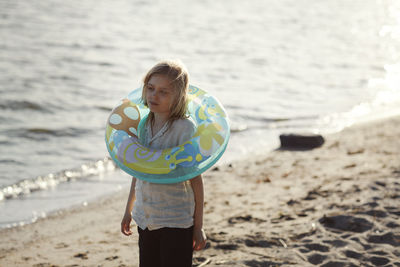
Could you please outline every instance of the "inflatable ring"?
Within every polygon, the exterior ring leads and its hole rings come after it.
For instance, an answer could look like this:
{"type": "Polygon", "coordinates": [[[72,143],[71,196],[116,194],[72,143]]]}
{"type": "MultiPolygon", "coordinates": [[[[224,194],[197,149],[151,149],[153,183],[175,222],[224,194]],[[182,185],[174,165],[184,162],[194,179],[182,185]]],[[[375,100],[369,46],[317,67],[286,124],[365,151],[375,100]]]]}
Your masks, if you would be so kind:
{"type": "Polygon", "coordinates": [[[230,128],[226,112],[219,101],[205,91],[190,85],[188,92],[188,114],[196,124],[197,128],[191,139],[178,146],[160,150],[148,148],[139,143],[139,135],[144,126],[149,110],[141,101],[142,88],[135,89],[113,109],[107,121],[105,138],[107,147],[112,159],[116,162],[117,166],[129,174],[139,179],[154,183],[165,184],[181,182],[195,177],[209,168],[221,157],[225,150],[230,136],[230,128]]]}

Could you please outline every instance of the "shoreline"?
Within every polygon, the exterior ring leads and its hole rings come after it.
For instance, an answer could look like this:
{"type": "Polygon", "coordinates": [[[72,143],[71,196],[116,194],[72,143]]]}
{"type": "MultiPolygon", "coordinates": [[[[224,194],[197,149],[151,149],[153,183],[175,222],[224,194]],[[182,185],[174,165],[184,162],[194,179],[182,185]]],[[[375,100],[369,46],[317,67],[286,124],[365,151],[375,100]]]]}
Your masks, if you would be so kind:
{"type": "MultiPolygon", "coordinates": [[[[16,198],[2,200],[3,207],[0,211],[6,214],[0,223],[0,230],[33,223],[39,219],[48,217],[61,211],[92,202],[99,198],[105,198],[118,192],[123,187],[127,187],[127,178],[122,174],[118,173],[119,169],[114,171],[101,173],[90,177],[85,177],[71,183],[59,183],[54,189],[49,181],[50,185],[44,185],[47,189],[37,191],[25,194],[16,198]],[[14,210],[21,205],[26,212],[14,213],[14,210]],[[96,186],[94,189],[86,188],[86,191],[81,189],[89,182],[91,187],[96,186]],[[65,201],[69,193],[73,194],[70,200],[65,201]],[[113,189],[109,186],[111,184],[115,185],[113,189]],[[96,192],[94,198],[91,192],[96,192]],[[65,204],[68,202],[72,202],[72,204],[65,204]]],[[[333,132],[329,131],[315,130],[300,130],[276,131],[271,128],[267,137],[265,133],[256,133],[252,132],[252,137],[248,140],[242,136],[236,136],[232,135],[231,143],[223,157],[217,162],[215,166],[224,166],[236,161],[238,158],[247,157],[252,152],[257,151],[257,155],[262,157],[266,153],[274,152],[279,146],[279,134],[292,133],[300,133],[320,134],[324,136],[328,136],[336,134],[343,130],[333,132]],[[250,142],[255,139],[260,141],[256,146],[250,142]],[[239,147],[232,143],[241,143],[239,147]],[[244,151],[242,147],[247,147],[244,151]]],[[[386,115],[373,117],[367,120],[364,119],[359,122],[346,127],[345,129],[354,127],[358,125],[372,123],[375,121],[383,120],[400,115],[395,113],[390,116],[386,115]]],[[[74,172],[88,165],[96,165],[100,160],[83,163],[81,167],[77,167],[60,171],[58,174],[74,172]]],[[[246,130],[239,134],[247,135],[246,130]]],[[[43,184],[39,184],[35,186],[43,186],[43,184]]],[[[349,123],[343,123],[344,126],[349,123]]],[[[32,182],[29,178],[27,181],[32,182]]],[[[25,190],[20,188],[18,190],[25,190]]]]}
{"type": "MultiPolygon", "coordinates": [[[[400,245],[399,225],[395,222],[400,218],[400,144],[398,140],[400,116],[356,124],[337,133],[325,136],[325,144],[320,148],[307,151],[273,151],[211,169],[204,173],[205,193],[204,227],[208,238],[207,249],[194,253],[194,266],[202,264],[209,266],[249,266],[286,265],[295,266],[332,264],[337,262],[343,266],[353,266],[379,263],[400,265],[399,255],[396,251],[400,245]]],[[[11,266],[30,266],[38,264],[42,266],[70,266],[75,264],[79,266],[138,266],[137,234],[127,238],[120,233],[119,227],[128,193],[127,189],[82,206],[60,211],[34,223],[1,230],[0,265],[11,266]]]]}

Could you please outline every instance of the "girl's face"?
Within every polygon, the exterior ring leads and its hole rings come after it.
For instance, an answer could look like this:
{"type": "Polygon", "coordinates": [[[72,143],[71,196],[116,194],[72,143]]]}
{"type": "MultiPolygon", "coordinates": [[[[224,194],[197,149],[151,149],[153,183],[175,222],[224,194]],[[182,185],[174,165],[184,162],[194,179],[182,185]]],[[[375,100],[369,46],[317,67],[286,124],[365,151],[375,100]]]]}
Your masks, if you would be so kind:
{"type": "Polygon", "coordinates": [[[173,101],[175,96],[174,89],[170,83],[171,83],[167,76],[159,74],[155,74],[151,76],[151,77],[147,85],[146,92],[146,98],[147,104],[150,110],[157,115],[161,115],[165,117],[169,117],[171,105],[173,101]]]}

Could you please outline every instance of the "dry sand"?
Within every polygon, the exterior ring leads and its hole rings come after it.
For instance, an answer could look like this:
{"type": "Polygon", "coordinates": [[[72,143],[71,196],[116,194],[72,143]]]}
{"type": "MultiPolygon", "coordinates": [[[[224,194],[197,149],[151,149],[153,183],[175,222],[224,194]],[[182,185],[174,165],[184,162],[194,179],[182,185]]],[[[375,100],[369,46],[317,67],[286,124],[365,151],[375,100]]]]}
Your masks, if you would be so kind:
{"type": "MultiPolygon", "coordinates": [[[[320,148],[308,151],[276,151],[210,170],[204,174],[206,197],[204,226],[208,237],[207,249],[194,254],[193,266],[400,266],[400,117],[396,117],[349,128],[337,134],[326,136],[326,143],[320,148]]],[[[0,231],[0,266],[138,266],[137,234],[127,238],[120,233],[119,227],[128,191],[83,207],[75,208],[25,226],[0,231]]]]}

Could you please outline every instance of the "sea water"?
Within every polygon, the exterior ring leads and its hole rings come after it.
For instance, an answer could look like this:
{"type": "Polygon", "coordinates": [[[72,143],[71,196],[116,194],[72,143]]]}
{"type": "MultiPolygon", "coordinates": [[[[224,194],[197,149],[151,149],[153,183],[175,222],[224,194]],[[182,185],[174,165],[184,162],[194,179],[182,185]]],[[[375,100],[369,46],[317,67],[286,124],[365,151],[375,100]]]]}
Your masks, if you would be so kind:
{"type": "Polygon", "coordinates": [[[301,132],[327,133],[336,132],[359,121],[367,121],[400,113],[400,2],[396,0],[272,0],[232,1],[212,0],[196,1],[182,0],[160,1],[125,0],[111,1],[102,0],[70,1],[51,0],[35,1],[2,0],[0,7],[0,227],[9,227],[34,221],[52,212],[93,201],[97,198],[129,188],[130,177],[116,168],[108,158],[104,140],[105,123],[110,111],[120,99],[133,89],[139,87],[146,71],[160,59],[181,59],[191,74],[191,83],[212,93],[223,103],[230,117],[232,128],[231,142],[219,164],[242,159],[257,153],[265,153],[279,146],[278,134],[282,133],[301,132]]]}

